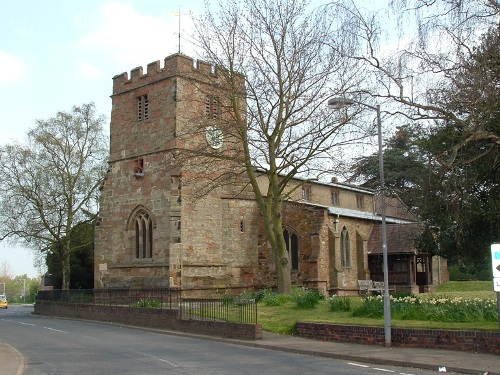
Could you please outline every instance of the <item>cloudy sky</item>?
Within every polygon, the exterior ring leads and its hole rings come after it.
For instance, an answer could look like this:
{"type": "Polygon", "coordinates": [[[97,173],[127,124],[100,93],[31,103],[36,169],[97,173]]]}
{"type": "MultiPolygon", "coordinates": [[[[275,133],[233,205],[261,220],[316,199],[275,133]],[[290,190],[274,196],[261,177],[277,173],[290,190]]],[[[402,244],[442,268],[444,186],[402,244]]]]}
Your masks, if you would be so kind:
{"type": "MultiPolygon", "coordinates": [[[[178,51],[179,8],[181,12],[181,52],[196,57],[193,44],[189,42],[191,23],[190,13],[198,14],[203,11],[203,0],[119,0],[114,1],[96,0],[47,0],[43,1],[25,0],[8,1],[0,0],[0,114],[1,144],[10,143],[14,140],[22,141],[28,129],[34,127],[36,119],[48,119],[61,110],[70,110],[72,106],[94,101],[99,113],[110,117],[111,105],[112,77],[121,73],[157,60],[163,61],[165,57],[178,51]]],[[[32,252],[3,241],[0,245],[0,266],[6,262],[14,276],[26,273],[31,277],[37,276],[39,272],[33,265],[32,252]]]]}

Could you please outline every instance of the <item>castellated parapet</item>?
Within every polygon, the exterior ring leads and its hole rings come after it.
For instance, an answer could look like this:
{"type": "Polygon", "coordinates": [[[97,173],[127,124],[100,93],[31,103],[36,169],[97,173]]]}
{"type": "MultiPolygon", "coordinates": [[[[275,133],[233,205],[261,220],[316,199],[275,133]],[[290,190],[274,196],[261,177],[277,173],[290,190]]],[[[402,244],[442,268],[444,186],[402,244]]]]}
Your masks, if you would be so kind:
{"type": "Polygon", "coordinates": [[[146,74],[143,73],[143,67],[138,67],[132,70],[129,79],[127,71],[113,77],[113,95],[119,94],[127,91],[136,89],[154,82],[176,76],[184,76],[204,80],[208,77],[217,78],[218,74],[218,70],[215,66],[203,61],[194,59],[188,56],[181,54],[174,54],[164,58],[164,67],[161,68],[159,59],[147,65],[146,74]]]}

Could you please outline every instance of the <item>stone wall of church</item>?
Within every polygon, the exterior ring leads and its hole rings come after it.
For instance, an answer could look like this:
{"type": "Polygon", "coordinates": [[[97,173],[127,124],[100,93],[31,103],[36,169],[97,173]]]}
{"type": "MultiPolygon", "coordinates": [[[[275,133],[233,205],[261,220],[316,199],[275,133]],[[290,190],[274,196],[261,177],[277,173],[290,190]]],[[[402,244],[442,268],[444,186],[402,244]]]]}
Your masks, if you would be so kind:
{"type": "MultiPolygon", "coordinates": [[[[292,284],[320,290],[324,294],[329,295],[334,294],[349,295],[358,293],[357,281],[360,275],[366,276],[368,268],[367,248],[366,244],[373,225],[371,222],[342,217],[338,218],[328,214],[327,208],[299,203],[288,202],[284,204],[283,217],[283,225],[298,234],[299,254],[299,269],[292,271],[292,284]],[[350,236],[350,267],[342,267],[340,260],[340,231],[344,226],[348,229],[350,236]]],[[[263,226],[260,225],[258,241],[258,273],[259,287],[274,287],[276,283],[274,254],[267,243],[263,226]]]]}
{"type": "Polygon", "coordinates": [[[348,217],[338,216],[340,217],[330,216],[331,227],[336,229],[332,232],[334,235],[334,248],[329,251],[335,254],[333,266],[330,262],[330,281],[328,294],[333,295],[358,295],[358,280],[369,277],[367,244],[373,225],[371,221],[348,217]],[[349,235],[349,261],[347,265],[342,265],[341,260],[341,233],[344,227],[349,235]]]}
{"type": "Polygon", "coordinates": [[[255,201],[231,198],[222,196],[214,192],[205,198],[186,202],[182,217],[182,248],[182,289],[202,289],[213,294],[225,293],[227,289],[233,289],[234,294],[253,289],[255,281],[256,265],[256,252],[257,222],[258,212],[255,201]]]}
{"type": "Polygon", "coordinates": [[[161,166],[165,164],[164,156],[159,154],[146,157],[144,161],[144,176],[138,178],[134,174],[134,165],[133,160],[125,160],[111,164],[102,192],[99,220],[96,228],[95,245],[95,287],[156,287],[169,285],[169,276],[171,229],[172,209],[177,203],[172,191],[171,178],[162,171],[161,166]],[[135,226],[132,220],[134,213],[137,209],[143,209],[149,213],[153,221],[153,257],[137,259],[135,252],[135,226]]]}
{"type": "Polygon", "coordinates": [[[293,285],[302,285],[306,287],[318,288],[324,290],[328,282],[328,274],[323,266],[328,260],[327,242],[325,242],[325,229],[328,223],[328,217],[324,208],[322,208],[295,203],[287,203],[284,208],[283,213],[283,222],[285,226],[293,229],[299,236],[299,269],[296,271],[292,271],[292,281],[293,285]]]}

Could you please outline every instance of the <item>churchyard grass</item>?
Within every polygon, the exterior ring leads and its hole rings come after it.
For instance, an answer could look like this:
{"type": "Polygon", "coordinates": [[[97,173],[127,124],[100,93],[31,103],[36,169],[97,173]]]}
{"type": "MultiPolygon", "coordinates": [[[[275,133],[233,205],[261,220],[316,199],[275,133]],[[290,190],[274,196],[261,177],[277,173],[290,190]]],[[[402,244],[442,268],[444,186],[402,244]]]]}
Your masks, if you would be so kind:
{"type": "MultiPolygon", "coordinates": [[[[411,300],[395,300],[392,306],[394,310],[391,322],[393,327],[439,329],[468,330],[498,330],[498,318],[491,319],[488,315],[493,310],[496,314],[496,296],[491,282],[469,281],[453,282],[440,286],[435,293],[418,295],[418,299],[427,307],[437,306],[436,312],[410,313],[411,307],[411,300]],[[443,312],[442,308],[446,305],[452,305],[451,313],[443,312]],[[464,300],[471,301],[467,304],[464,300]],[[444,316],[440,320],[439,315],[444,316]]],[[[265,331],[283,334],[294,334],[296,321],[354,325],[384,326],[384,320],[380,314],[374,317],[368,316],[353,316],[353,312],[363,307],[364,297],[332,297],[338,299],[332,302],[330,298],[319,300],[315,307],[308,308],[298,307],[296,298],[290,297],[277,296],[267,293],[270,300],[280,300],[280,303],[267,303],[265,298],[261,298],[258,307],[258,323],[262,325],[265,331]],[[346,312],[346,304],[350,307],[346,312]]]]}

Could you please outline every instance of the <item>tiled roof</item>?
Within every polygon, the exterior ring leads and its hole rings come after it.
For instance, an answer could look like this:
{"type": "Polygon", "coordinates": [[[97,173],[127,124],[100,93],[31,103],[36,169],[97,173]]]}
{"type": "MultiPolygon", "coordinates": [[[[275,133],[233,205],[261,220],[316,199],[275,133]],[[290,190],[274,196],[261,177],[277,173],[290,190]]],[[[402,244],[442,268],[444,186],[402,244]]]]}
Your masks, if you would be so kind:
{"type": "MultiPolygon", "coordinates": [[[[386,226],[387,248],[387,254],[404,253],[417,253],[417,251],[414,240],[418,237],[422,230],[422,225],[418,223],[407,224],[391,224],[386,226]]],[[[368,252],[373,254],[382,253],[382,229],[381,225],[375,225],[368,240],[368,252]]]]}
{"type": "MultiPolygon", "coordinates": [[[[369,220],[374,221],[382,221],[382,217],[380,215],[369,212],[338,207],[333,207],[329,206],[328,209],[329,214],[338,215],[369,220]]],[[[414,223],[414,221],[405,220],[391,217],[386,217],[386,222],[394,224],[407,224],[414,223]]]]}

